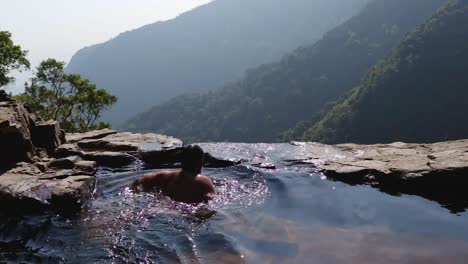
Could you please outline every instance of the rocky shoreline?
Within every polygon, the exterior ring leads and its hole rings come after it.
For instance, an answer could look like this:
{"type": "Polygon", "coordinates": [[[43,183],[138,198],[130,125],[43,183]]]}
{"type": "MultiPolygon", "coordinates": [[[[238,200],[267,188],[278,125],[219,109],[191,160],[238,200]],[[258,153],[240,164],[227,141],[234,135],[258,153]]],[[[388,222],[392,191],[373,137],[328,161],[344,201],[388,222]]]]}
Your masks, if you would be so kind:
{"type": "MultiPolygon", "coordinates": [[[[468,194],[466,190],[468,183],[468,139],[428,144],[411,144],[399,142],[388,144],[362,145],[352,144],[343,144],[332,146],[345,154],[332,158],[324,158],[320,170],[326,175],[331,178],[351,184],[367,184],[393,195],[406,194],[418,195],[437,202],[455,213],[464,211],[468,206],[468,194]]],[[[320,154],[312,156],[321,159],[320,154]]]]}
{"type": "MultiPolygon", "coordinates": [[[[75,134],[65,134],[56,121],[42,121],[20,103],[4,97],[0,104],[0,211],[18,213],[52,210],[61,213],[69,213],[78,212],[92,196],[96,178],[96,173],[99,167],[123,167],[139,162],[150,168],[177,167],[180,159],[181,141],[173,137],[155,134],[120,133],[116,131],[107,129],[75,134]]],[[[256,144],[241,144],[250,151],[240,151],[239,144],[227,143],[211,143],[201,144],[206,153],[206,167],[225,167],[240,164],[257,167],[261,169],[273,170],[280,166],[270,159],[265,149],[277,149],[281,154],[280,162],[284,164],[302,164],[330,178],[352,184],[368,184],[394,195],[402,193],[419,195],[438,202],[455,212],[463,211],[468,205],[468,196],[463,189],[468,182],[468,139],[431,144],[411,144],[401,143],[369,145],[344,144],[333,146],[311,143],[294,142],[282,144],[262,144],[262,149],[256,144]],[[222,156],[215,149],[223,149],[222,156]],[[231,144],[232,150],[225,144],[231,144]]]]}

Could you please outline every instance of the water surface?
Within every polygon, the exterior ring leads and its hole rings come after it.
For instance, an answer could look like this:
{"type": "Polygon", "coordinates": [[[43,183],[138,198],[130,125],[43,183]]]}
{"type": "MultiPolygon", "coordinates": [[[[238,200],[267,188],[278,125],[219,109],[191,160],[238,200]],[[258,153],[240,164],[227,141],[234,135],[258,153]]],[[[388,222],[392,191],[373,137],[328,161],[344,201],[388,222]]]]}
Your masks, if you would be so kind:
{"type": "MultiPolygon", "coordinates": [[[[192,206],[176,203],[157,193],[133,193],[126,186],[149,171],[141,170],[137,163],[123,171],[118,172],[103,168],[99,172],[95,195],[87,210],[77,216],[67,218],[50,214],[22,217],[3,217],[0,221],[0,262],[93,263],[465,263],[468,258],[468,213],[453,214],[431,201],[415,196],[390,196],[368,186],[352,186],[330,180],[314,172],[313,167],[279,166],[274,170],[256,168],[247,165],[218,169],[205,169],[203,173],[211,177],[219,194],[218,198],[206,205],[192,206]]],[[[271,161],[265,156],[260,158],[266,162],[271,161]]]]}

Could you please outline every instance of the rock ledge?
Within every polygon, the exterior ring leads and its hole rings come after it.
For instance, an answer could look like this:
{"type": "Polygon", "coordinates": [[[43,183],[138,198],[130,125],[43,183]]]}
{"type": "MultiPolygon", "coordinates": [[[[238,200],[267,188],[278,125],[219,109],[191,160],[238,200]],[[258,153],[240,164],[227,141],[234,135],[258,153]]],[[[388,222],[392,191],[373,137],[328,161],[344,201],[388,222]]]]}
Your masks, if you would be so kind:
{"type": "Polygon", "coordinates": [[[315,151],[311,158],[323,159],[320,169],[328,177],[352,184],[368,184],[391,194],[415,194],[438,202],[455,212],[464,211],[468,206],[468,193],[465,188],[468,184],[468,139],[430,144],[410,144],[399,142],[388,144],[365,145],[349,144],[341,144],[333,147],[345,154],[324,158],[315,151]]]}

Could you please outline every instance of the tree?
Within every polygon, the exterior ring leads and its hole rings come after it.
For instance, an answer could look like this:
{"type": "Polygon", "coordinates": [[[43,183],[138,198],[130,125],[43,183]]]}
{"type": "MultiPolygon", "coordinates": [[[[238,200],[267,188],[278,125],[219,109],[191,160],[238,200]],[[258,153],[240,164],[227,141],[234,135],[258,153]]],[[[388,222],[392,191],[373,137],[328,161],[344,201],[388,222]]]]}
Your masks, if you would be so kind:
{"type": "Polygon", "coordinates": [[[18,70],[29,69],[30,65],[29,61],[26,59],[27,51],[23,51],[19,45],[15,45],[11,38],[11,33],[6,31],[0,31],[0,88],[14,81],[14,77],[8,76],[12,70],[18,70]]]}
{"type": "Polygon", "coordinates": [[[77,74],[66,74],[64,71],[65,63],[52,59],[45,60],[37,67],[37,71],[31,82],[26,84],[25,93],[17,96],[17,99],[26,103],[41,117],[47,120],[51,119],[59,121],[62,128],[69,132],[81,132],[100,128],[109,127],[110,125],[104,122],[97,122],[103,111],[109,109],[118,99],[114,96],[109,94],[103,89],[98,89],[95,85],[91,83],[77,74]]]}

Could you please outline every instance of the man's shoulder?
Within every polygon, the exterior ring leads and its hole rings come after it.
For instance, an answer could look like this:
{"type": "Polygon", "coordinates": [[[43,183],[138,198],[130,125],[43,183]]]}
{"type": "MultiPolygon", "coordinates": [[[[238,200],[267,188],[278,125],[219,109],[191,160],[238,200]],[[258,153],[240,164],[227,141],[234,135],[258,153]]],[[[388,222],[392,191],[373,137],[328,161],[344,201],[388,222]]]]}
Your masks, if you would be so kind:
{"type": "Polygon", "coordinates": [[[207,189],[211,191],[214,190],[214,186],[212,181],[209,177],[202,175],[198,175],[197,178],[197,182],[202,186],[207,189]]]}
{"type": "Polygon", "coordinates": [[[207,182],[212,183],[211,179],[209,177],[202,175],[198,175],[197,178],[198,181],[203,182],[207,182]]]}
{"type": "Polygon", "coordinates": [[[153,185],[164,184],[178,176],[180,172],[176,171],[160,171],[162,172],[149,173],[145,174],[142,179],[142,183],[145,184],[153,185]]]}
{"type": "Polygon", "coordinates": [[[158,178],[173,177],[178,176],[180,172],[178,171],[162,171],[160,172],[148,173],[143,176],[145,177],[154,178],[158,178]]]}

